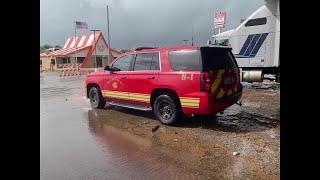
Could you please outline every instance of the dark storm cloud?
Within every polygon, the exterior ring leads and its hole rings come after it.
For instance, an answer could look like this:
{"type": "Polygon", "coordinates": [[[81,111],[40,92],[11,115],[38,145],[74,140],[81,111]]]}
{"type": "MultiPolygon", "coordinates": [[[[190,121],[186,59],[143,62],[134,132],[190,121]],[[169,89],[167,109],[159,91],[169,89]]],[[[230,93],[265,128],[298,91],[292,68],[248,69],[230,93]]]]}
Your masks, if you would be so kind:
{"type": "MultiPolygon", "coordinates": [[[[239,23],[241,18],[245,18],[260,6],[264,4],[264,0],[171,0],[95,0],[41,0],[40,19],[40,44],[54,44],[64,45],[67,37],[74,35],[74,20],[79,20],[87,22],[90,28],[99,29],[106,35],[107,31],[106,4],[109,3],[110,17],[110,24],[111,46],[117,49],[121,49],[132,48],[136,46],[162,46],[176,44],[183,44],[182,40],[187,39],[191,41],[192,28],[193,26],[194,38],[196,44],[204,45],[213,33],[213,12],[220,10],[227,10],[227,25],[226,30],[236,27],[239,23]]],[[[87,31],[82,30],[78,33],[86,33],[87,31]]]]}

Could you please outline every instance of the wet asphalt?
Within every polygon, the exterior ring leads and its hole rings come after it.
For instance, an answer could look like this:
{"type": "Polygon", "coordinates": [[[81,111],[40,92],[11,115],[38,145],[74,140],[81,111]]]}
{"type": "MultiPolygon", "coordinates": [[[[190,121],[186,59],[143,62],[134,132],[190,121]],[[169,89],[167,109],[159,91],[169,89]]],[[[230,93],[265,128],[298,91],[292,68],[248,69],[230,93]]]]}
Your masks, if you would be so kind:
{"type": "MultiPolygon", "coordinates": [[[[92,110],[89,101],[85,96],[84,77],[72,77],[60,78],[57,73],[42,73],[40,80],[40,178],[44,180],[103,179],[111,180],[117,179],[212,179],[215,175],[208,178],[204,178],[188,171],[181,164],[169,161],[156,149],[160,147],[155,145],[155,141],[130,133],[133,128],[143,134],[150,134],[152,130],[147,128],[151,124],[159,124],[151,113],[129,110],[124,108],[115,110],[92,110]],[[116,123],[120,128],[110,125],[116,123]]],[[[257,162],[262,163],[266,162],[266,167],[270,166],[270,170],[276,171],[276,180],[279,167],[278,147],[279,133],[279,106],[270,98],[278,93],[281,85],[274,83],[265,83],[249,84],[243,83],[244,87],[251,89],[270,89],[266,91],[261,91],[257,96],[255,90],[246,91],[245,100],[242,107],[234,105],[227,109],[224,114],[217,114],[217,122],[207,121],[200,121],[196,118],[186,118],[186,122],[176,128],[161,126],[160,131],[168,133],[172,131],[187,132],[187,135],[198,134],[205,138],[217,139],[223,142],[220,146],[224,146],[233,142],[227,150],[228,152],[237,147],[242,145],[236,142],[246,142],[247,144],[241,153],[263,158],[257,162]],[[276,151],[260,151],[260,149],[266,149],[264,142],[273,142],[268,146],[276,151]],[[271,111],[265,111],[258,102],[263,101],[271,111]],[[259,151],[247,151],[249,146],[258,148],[259,151]],[[246,138],[256,139],[263,138],[259,141],[255,140],[245,141],[246,138]],[[270,158],[264,162],[265,156],[270,158]],[[245,138],[241,136],[245,132],[245,138]]],[[[234,164],[229,160],[230,165],[225,169],[216,168],[216,173],[227,174],[231,167],[235,167],[233,176],[237,178],[237,173],[244,177],[243,173],[237,163],[256,164],[249,161],[238,161],[234,164]]],[[[212,163],[218,166],[224,163],[223,159],[218,161],[211,161],[203,167],[211,167],[212,163]]],[[[216,157],[227,157],[224,152],[214,151],[216,157]]],[[[185,156],[181,153],[173,156],[185,156]]],[[[173,138],[168,135],[167,139],[173,138]]],[[[191,146],[198,146],[199,143],[191,146]]],[[[257,174],[254,170],[252,174],[257,174]]],[[[260,177],[265,176],[261,173],[260,177]]]]}
{"type": "Polygon", "coordinates": [[[92,111],[89,102],[85,97],[84,84],[84,77],[76,78],[77,77],[60,78],[57,73],[44,73],[40,79],[40,179],[45,180],[60,180],[115,179],[196,179],[174,165],[161,160],[161,156],[152,150],[149,142],[132,137],[130,138],[112,127],[108,127],[98,123],[99,121],[95,118],[98,112],[92,111]]]}

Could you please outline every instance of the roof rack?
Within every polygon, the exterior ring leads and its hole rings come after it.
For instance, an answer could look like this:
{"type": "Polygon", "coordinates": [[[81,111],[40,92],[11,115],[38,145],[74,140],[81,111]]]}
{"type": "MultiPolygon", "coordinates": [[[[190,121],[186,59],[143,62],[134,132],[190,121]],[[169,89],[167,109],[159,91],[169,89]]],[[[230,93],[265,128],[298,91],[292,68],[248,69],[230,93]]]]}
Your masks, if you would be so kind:
{"type": "Polygon", "coordinates": [[[133,50],[138,51],[145,49],[155,49],[155,47],[138,47],[133,50]]]}

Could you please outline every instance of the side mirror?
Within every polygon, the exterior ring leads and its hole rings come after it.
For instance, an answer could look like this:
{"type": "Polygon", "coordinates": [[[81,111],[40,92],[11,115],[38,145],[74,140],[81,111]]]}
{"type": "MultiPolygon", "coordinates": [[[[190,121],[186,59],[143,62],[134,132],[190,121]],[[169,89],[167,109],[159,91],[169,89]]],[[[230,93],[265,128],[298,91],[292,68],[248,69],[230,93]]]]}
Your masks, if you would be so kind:
{"type": "Polygon", "coordinates": [[[109,71],[110,71],[110,66],[108,65],[104,67],[104,70],[109,71]]]}
{"type": "Polygon", "coordinates": [[[120,71],[120,69],[115,67],[111,67],[107,65],[108,66],[105,66],[104,70],[113,72],[114,71],[120,71]]]}

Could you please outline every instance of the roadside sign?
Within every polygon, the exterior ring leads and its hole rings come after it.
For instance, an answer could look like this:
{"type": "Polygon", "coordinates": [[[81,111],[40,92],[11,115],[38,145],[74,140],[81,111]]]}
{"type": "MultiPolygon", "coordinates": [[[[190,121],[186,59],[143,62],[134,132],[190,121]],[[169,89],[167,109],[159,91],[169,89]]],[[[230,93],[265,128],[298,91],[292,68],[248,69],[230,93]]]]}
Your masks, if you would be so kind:
{"type": "Polygon", "coordinates": [[[225,28],[223,27],[225,27],[226,19],[226,12],[224,11],[220,11],[215,13],[214,21],[214,25],[215,29],[225,28]]]}

